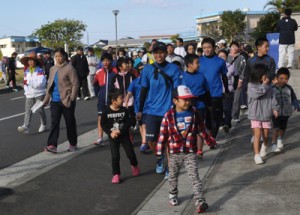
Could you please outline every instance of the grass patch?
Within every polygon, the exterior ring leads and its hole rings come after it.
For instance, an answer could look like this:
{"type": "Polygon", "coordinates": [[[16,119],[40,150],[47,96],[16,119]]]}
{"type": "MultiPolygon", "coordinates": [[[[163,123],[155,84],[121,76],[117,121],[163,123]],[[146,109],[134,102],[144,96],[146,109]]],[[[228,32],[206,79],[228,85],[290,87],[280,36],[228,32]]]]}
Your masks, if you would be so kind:
{"type": "MultiPolygon", "coordinates": [[[[18,86],[18,83],[22,83],[24,78],[24,71],[23,69],[20,69],[16,70],[16,80],[18,86]]],[[[5,84],[3,79],[0,83],[0,87],[3,88],[1,87],[5,87],[6,83],[5,84]]],[[[7,74],[7,78],[8,80],[8,76],[7,74]]]]}

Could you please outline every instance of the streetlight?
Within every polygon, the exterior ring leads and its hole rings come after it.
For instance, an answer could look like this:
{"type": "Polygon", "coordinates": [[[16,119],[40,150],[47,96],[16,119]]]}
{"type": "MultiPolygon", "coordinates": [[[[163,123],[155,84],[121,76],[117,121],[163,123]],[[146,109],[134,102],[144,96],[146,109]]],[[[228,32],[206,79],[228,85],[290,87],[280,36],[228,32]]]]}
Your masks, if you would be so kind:
{"type": "Polygon", "coordinates": [[[115,16],[115,28],[116,36],[115,34],[116,38],[116,53],[118,56],[118,47],[117,32],[117,15],[119,14],[119,10],[113,10],[112,12],[115,16]]]}

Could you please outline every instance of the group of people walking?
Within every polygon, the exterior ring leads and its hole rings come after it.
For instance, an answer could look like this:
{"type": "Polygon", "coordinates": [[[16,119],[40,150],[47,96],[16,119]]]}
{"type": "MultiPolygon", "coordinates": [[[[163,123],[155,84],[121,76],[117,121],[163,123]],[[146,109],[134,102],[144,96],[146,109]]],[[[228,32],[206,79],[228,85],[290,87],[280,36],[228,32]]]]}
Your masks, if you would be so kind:
{"type": "Polygon", "coordinates": [[[139,150],[143,152],[152,151],[157,158],[156,172],[160,174],[164,173],[169,185],[169,203],[174,206],[178,204],[178,177],[181,166],[185,164],[191,182],[193,186],[195,205],[198,212],[204,212],[208,207],[203,194],[203,189],[198,170],[198,158],[203,157],[203,145],[207,144],[211,150],[217,148],[216,138],[220,128],[226,133],[230,132],[232,121],[239,123],[241,109],[246,110],[250,121],[255,164],[263,164],[268,149],[268,134],[273,125],[272,145],[271,151],[275,153],[280,152],[284,146],[284,135],[289,118],[294,110],[299,110],[298,100],[292,88],[288,83],[290,68],[280,66],[278,70],[273,58],[268,55],[269,41],[265,38],[260,38],[255,41],[255,55],[249,45],[243,48],[239,42],[233,40],[227,48],[222,40],[217,44],[213,38],[204,38],[201,42],[201,48],[196,49],[191,43],[184,48],[182,38],[177,38],[176,49],[173,43],[166,44],[153,39],[148,52],[142,51],[133,52],[130,58],[123,49],[114,55],[110,50],[102,54],[100,61],[96,57],[92,48],[88,48],[88,54],[84,56],[83,47],[78,47],[76,55],[68,63],[68,54],[61,48],[56,49],[54,53],[55,65],[46,67],[33,52],[20,60],[25,66],[24,76],[25,116],[23,125],[18,127],[18,132],[29,133],[32,106],[39,100],[44,104],[38,111],[41,121],[39,132],[45,131],[47,123],[44,107],[50,102],[51,126],[45,152],[57,153],[60,120],[63,114],[66,124],[68,140],[70,144],[67,150],[73,153],[77,148],[77,132],[75,114],[76,100],[98,97],[97,112],[98,137],[95,145],[104,146],[103,133],[107,134],[111,149],[112,165],[112,184],[121,183],[120,158],[120,146],[122,145],[130,162],[133,177],[138,176],[141,172],[133,146],[134,140],[132,133],[134,127],[139,127],[142,140],[139,150]]]}

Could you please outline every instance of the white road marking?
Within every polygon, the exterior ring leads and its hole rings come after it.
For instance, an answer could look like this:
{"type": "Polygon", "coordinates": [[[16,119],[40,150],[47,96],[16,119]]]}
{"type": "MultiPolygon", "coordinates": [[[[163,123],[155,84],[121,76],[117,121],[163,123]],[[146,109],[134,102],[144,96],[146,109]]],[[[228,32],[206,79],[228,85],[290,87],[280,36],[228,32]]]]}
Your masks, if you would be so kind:
{"type": "MultiPolygon", "coordinates": [[[[2,121],[17,117],[21,116],[25,114],[25,112],[17,114],[2,118],[0,118],[0,121],[2,121]]],[[[49,109],[50,107],[51,106],[47,106],[46,108],[45,106],[45,109],[49,109]]]]}
{"type": "Polygon", "coordinates": [[[19,97],[18,97],[10,99],[11,101],[15,100],[22,99],[26,96],[21,96],[19,97]]]}
{"type": "MultiPolygon", "coordinates": [[[[78,137],[78,150],[74,152],[68,152],[65,150],[69,147],[69,142],[67,141],[63,143],[58,146],[58,153],[54,154],[47,152],[42,152],[38,154],[28,158],[4,169],[0,170],[0,187],[6,187],[13,188],[25,183],[46,172],[47,172],[56,167],[83,153],[89,149],[96,146],[92,144],[96,137],[98,137],[98,133],[97,129],[93,130],[79,136],[78,137]]],[[[104,138],[107,139],[107,136],[104,138]]]]}

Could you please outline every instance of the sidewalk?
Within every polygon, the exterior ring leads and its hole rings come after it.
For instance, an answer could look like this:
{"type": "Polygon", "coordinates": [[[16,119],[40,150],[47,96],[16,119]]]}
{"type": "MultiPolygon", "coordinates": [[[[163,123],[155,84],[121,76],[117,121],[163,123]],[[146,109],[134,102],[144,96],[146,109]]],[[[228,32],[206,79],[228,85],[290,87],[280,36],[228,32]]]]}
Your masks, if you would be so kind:
{"type": "MultiPolygon", "coordinates": [[[[193,202],[192,198],[193,194],[192,186],[187,175],[185,168],[183,167],[180,174],[179,179],[179,187],[178,185],[179,193],[179,205],[174,207],[169,205],[168,194],[168,182],[164,180],[156,188],[132,214],[144,215],[145,214],[149,215],[152,214],[189,214],[189,207],[190,202],[193,202]]],[[[233,128],[231,132],[227,135],[222,131],[219,132],[217,139],[218,144],[218,148],[214,150],[210,150],[206,144],[204,147],[204,159],[199,161],[199,173],[203,183],[205,185],[207,178],[215,163],[218,159],[218,154],[220,154],[227,143],[231,142],[231,141],[235,134],[236,128],[234,128],[240,124],[233,124],[233,128]]],[[[195,210],[195,206],[193,204],[193,210],[195,210]]]]}
{"type": "MultiPolygon", "coordinates": [[[[249,122],[247,119],[243,119],[239,125],[238,123],[229,135],[225,136],[221,130],[218,138],[219,142],[222,147],[216,150],[210,150],[205,152],[205,159],[199,162],[200,175],[203,180],[206,199],[210,207],[205,214],[299,214],[300,206],[300,169],[299,160],[300,148],[298,144],[300,137],[299,129],[300,113],[295,113],[290,119],[285,139],[285,144],[284,151],[278,154],[268,153],[266,163],[262,165],[255,165],[253,160],[254,154],[250,143],[251,133],[249,122]]],[[[148,214],[196,214],[194,203],[192,199],[192,188],[185,170],[183,169],[179,179],[179,197],[180,205],[175,207],[168,205],[168,183],[164,181],[157,188],[143,203],[137,210],[132,213],[141,215],[148,214]]],[[[271,141],[271,132],[269,140],[271,141]]]]}

